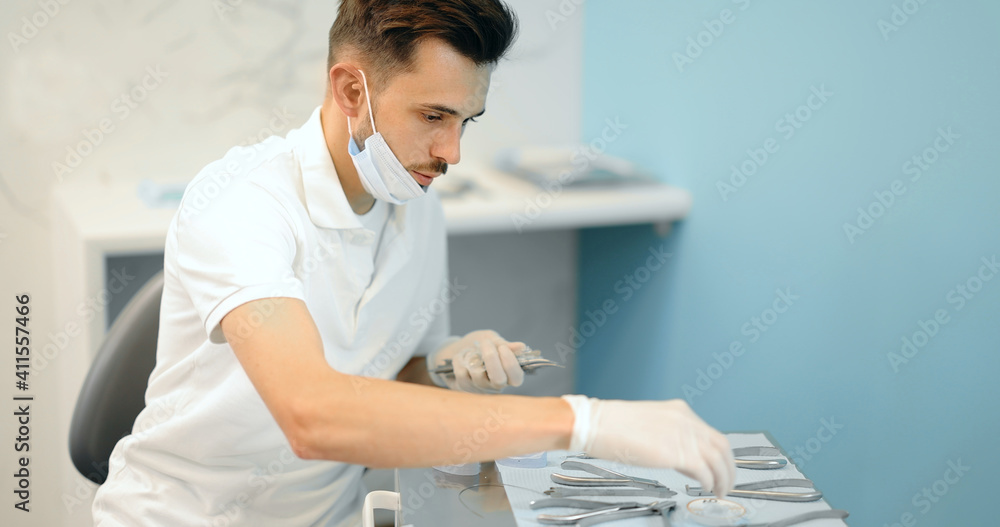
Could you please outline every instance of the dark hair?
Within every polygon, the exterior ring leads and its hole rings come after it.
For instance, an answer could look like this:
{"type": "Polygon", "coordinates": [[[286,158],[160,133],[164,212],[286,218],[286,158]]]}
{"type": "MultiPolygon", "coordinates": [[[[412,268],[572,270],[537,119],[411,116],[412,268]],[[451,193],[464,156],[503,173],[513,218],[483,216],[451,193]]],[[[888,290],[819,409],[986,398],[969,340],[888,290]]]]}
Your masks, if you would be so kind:
{"type": "Polygon", "coordinates": [[[395,74],[411,70],[414,50],[420,41],[431,38],[441,39],[478,66],[496,64],[505,54],[516,38],[519,23],[512,9],[500,0],[342,0],[335,20],[330,30],[327,72],[336,62],[336,52],[346,49],[357,51],[372,71],[372,76],[382,77],[380,84],[395,74]]]}

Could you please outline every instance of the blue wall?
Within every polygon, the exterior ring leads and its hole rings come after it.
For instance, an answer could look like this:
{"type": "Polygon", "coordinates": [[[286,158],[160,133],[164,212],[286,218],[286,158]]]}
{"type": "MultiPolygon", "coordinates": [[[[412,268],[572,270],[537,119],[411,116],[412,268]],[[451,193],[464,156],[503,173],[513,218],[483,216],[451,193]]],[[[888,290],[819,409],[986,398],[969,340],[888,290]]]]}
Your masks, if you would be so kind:
{"type": "Polygon", "coordinates": [[[635,399],[686,398],[708,422],[723,430],[768,430],[797,458],[834,506],[851,510],[853,525],[977,525],[996,524],[995,514],[977,513],[974,501],[996,491],[1000,429],[1000,279],[980,281],[981,260],[1000,256],[1000,12],[997,2],[914,0],[775,2],[715,0],[703,2],[594,0],[586,3],[583,138],[598,138],[610,117],[628,126],[607,150],[643,164],[694,195],[693,213],[667,238],[659,239],[648,226],[590,230],[581,238],[580,321],[588,336],[579,351],[579,389],[595,397],[635,399]],[[661,247],[672,254],[669,267],[645,269],[648,251],[661,247]],[[595,331],[583,322],[604,320],[597,312],[607,298],[622,306],[595,331]],[[923,320],[929,334],[918,350],[902,352],[903,337],[914,338],[923,320]],[[687,39],[704,31],[700,53],[687,39]],[[731,179],[734,165],[753,174],[731,179]],[[730,23],[714,22],[726,8],[730,23]],[[961,296],[959,285],[979,291],[961,296]],[[873,217],[859,219],[859,206],[873,217]],[[739,356],[726,354],[735,343],[739,356]]]}

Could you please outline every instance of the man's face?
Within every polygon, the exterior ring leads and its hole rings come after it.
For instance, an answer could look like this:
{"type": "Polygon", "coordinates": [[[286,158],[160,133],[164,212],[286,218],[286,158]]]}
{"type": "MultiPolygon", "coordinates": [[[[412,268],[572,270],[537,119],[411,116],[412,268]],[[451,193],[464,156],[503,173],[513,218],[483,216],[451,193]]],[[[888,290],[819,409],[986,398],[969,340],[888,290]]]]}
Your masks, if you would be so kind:
{"type": "MultiPolygon", "coordinates": [[[[441,40],[429,39],[420,43],[414,52],[414,71],[395,75],[373,100],[376,127],[401,163],[419,184],[426,185],[431,181],[424,176],[434,177],[446,173],[448,164],[457,164],[460,159],[460,140],[466,124],[485,111],[484,105],[489,86],[491,69],[486,66],[478,67],[441,40]]],[[[366,116],[355,131],[355,141],[362,149],[364,140],[372,134],[370,118],[366,116]]],[[[369,84],[369,90],[377,89],[369,84]]]]}

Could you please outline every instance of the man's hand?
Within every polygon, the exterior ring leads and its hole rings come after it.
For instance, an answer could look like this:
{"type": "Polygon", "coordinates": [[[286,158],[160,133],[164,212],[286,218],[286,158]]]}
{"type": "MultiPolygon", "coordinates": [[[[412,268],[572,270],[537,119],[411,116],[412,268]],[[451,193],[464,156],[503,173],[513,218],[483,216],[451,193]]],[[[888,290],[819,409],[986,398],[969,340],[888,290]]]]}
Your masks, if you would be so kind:
{"type": "Polygon", "coordinates": [[[460,339],[447,344],[427,358],[428,369],[443,365],[446,359],[451,359],[454,375],[437,375],[450,389],[473,393],[498,393],[507,386],[520,386],[524,379],[524,373],[518,362],[516,354],[525,350],[527,346],[522,342],[509,342],[492,330],[472,331],[460,339]]]}
{"type": "Polygon", "coordinates": [[[710,489],[721,498],[733,489],[736,468],[731,448],[727,438],[706,423],[694,413],[685,401],[679,399],[663,401],[635,401],[601,400],[574,395],[564,397],[572,406],[576,418],[570,450],[581,450],[596,458],[613,460],[624,464],[676,469],[683,474],[699,481],[705,489],[710,489]]]}

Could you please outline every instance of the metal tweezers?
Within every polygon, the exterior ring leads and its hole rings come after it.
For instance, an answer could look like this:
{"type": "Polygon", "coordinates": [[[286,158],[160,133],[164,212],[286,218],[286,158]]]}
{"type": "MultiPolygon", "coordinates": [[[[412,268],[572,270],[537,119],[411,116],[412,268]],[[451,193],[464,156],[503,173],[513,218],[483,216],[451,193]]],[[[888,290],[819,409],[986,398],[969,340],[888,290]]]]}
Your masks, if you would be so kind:
{"type": "Polygon", "coordinates": [[[532,501],[529,505],[531,509],[536,509],[550,507],[571,507],[585,509],[590,509],[586,512],[564,515],[539,514],[537,518],[538,523],[553,525],[569,525],[586,526],[611,521],[642,516],[660,515],[664,517],[665,525],[669,525],[668,513],[675,507],[675,501],[661,501],[643,505],[636,502],[611,503],[574,499],[543,499],[532,501]]]}
{"type": "MultiPolygon", "coordinates": [[[[778,479],[737,485],[727,495],[733,497],[763,499],[779,501],[800,502],[807,502],[819,500],[823,496],[822,492],[815,489],[812,481],[807,479],[778,479]],[[813,492],[795,493],[778,491],[760,490],[765,489],[778,488],[781,487],[795,487],[810,488],[813,492]]],[[[711,492],[699,487],[693,487],[688,485],[685,492],[690,496],[712,496],[711,492]]]]}
{"type": "MultiPolygon", "coordinates": [[[[536,369],[549,366],[562,367],[559,363],[542,357],[540,351],[528,348],[520,353],[516,354],[519,365],[526,373],[533,373],[536,369]]],[[[430,370],[431,373],[440,374],[453,374],[454,370],[451,359],[446,359],[443,364],[430,370]]]]}

